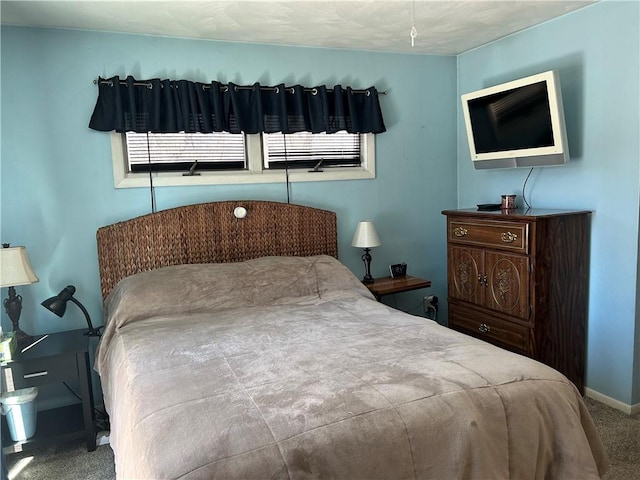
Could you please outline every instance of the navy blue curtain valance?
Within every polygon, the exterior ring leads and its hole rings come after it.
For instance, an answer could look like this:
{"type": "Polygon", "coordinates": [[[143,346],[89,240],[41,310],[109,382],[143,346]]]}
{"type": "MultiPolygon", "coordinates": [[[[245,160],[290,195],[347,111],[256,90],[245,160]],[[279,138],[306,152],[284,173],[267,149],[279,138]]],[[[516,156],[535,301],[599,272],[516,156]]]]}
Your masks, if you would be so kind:
{"type": "Polygon", "coordinates": [[[176,81],[155,79],[140,81],[130,76],[123,80],[116,76],[108,79],[98,78],[99,95],[88,127],[98,131],[170,133],[201,133],[222,132],[254,134],[258,133],[335,132],[345,130],[350,133],[380,133],[386,131],[383,120],[377,91],[374,86],[364,90],[356,90],[338,85],[332,88],[321,86],[306,88],[299,85],[286,88],[283,84],[273,87],[261,87],[259,83],[249,86],[240,86],[230,83],[226,85],[215,81],[207,84],[182,80],[176,81]]]}

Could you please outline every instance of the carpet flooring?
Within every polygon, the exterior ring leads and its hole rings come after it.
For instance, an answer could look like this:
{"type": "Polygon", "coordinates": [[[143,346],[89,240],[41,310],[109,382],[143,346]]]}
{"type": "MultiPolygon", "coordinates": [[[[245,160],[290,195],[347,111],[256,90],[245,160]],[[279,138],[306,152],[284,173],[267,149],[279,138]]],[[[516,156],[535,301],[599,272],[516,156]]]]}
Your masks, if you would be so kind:
{"type": "MultiPolygon", "coordinates": [[[[115,476],[112,449],[107,445],[100,446],[93,452],[87,452],[83,442],[75,442],[9,455],[6,459],[10,480],[114,480],[115,476]]],[[[585,401],[600,434],[610,459],[610,468],[603,480],[640,480],[640,413],[630,416],[587,397],[585,401]]]]}
{"type": "Polygon", "coordinates": [[[640,412],[630,416],[586,396],[585,402],[591,414],[607,452],[610,463],[609,469],[605,475],[603,480],[640,480],[640,412]]]}

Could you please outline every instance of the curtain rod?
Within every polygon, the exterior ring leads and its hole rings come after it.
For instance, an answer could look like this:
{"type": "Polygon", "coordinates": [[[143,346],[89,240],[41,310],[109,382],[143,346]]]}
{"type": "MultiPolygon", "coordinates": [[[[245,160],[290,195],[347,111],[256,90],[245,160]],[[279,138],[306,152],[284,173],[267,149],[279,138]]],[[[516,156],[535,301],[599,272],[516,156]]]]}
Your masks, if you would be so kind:
{"type": "MultiPolygon", "coordinates": [[[[133,82],[133,86],[145,86],[151,89],[153,85],[149,82],[133,82]]],[[[93,83],[97,85],[98,83],[111,85],[114,83],[110,80],[102,80],[94,79],[93,83]]],[[[279,91],[279,87],[265,87],[261,86],[260,89],[267,91],[279,91]]],[[[303,88],[304,91],[313,93],[314,95],[318,92],[316,88],[303,88]]],[[[254,86],[242,86],[236,85],[235,88],[238,89],[252,89],[254,86]]],[[[353,93],[364,93],[369,94],[369,90],[352,90],[353,93]]],[[[382,91],[377,93],[380,95],[387,95],[389,91],[382,91]]],[[[224,92],[228,91],[228,85],[223,85],[222,88],[224,92]]],[[[206,89],[207,88],[212,88],[208,85],[203,83],[202,87],[206,89]]],[[[127,82],[121,80],[120,83],[122,85],[127,85],[127,82]]],[[[292,87],[285,87],[285,89],[291,89],[292,93],[294,91],[292,87]]]]}

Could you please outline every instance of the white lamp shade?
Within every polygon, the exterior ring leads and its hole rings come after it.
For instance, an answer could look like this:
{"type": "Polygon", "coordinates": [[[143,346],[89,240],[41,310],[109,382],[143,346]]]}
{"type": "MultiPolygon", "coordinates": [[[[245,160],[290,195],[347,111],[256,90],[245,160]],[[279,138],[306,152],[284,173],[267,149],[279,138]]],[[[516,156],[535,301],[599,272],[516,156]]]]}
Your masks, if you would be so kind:
{"type": "Polygon", "coordinates": [[[6,287],[32,284],[39,281],[32,268],[24,246],[0,248],[0,287],[6,287]]]}
{"type": "Polygon", "coordinates": [[[376,247],[381,244],[373,223],[370,221],[360,221],[357,226],[351,243],[353,247],[368,248],[376,247]]]}

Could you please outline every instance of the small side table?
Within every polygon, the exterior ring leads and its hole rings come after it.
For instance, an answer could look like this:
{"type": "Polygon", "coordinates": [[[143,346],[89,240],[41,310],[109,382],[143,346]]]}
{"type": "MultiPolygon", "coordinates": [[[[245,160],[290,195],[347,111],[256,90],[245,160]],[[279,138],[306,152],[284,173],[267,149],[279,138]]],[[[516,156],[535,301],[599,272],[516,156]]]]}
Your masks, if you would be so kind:
{"type": "Polygon", "coordinates": [[[5,454],[17,452],[47,443],[75,438],[84,438],[88,452],[96,449],[95,417],[89,364],[89,337],[84,334],[85,330],[75,330],[50,334],[25,352],[15,354],[12,360],[2,364],[2,384],[8,391],[57,383],[63,383],[68,386],[67,382],[77,385],[79,403],[38,412],[36,432],[33,437],[25,441],[13,442],[9,436],[5,418],[2,418],[2,449],[5,454]]]}
{"type": "Polygon", "coordinates": [[[381,298],[386,295],[410,291],[423,288],[427,288],[431,286],[431,281],[417,277],[410,276],[406,276],[397,278],[387,277],[375,278],[373,284],[365,284],[379,302],[381,298]]]}

